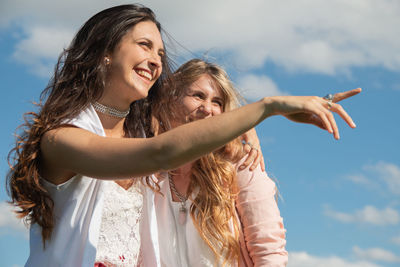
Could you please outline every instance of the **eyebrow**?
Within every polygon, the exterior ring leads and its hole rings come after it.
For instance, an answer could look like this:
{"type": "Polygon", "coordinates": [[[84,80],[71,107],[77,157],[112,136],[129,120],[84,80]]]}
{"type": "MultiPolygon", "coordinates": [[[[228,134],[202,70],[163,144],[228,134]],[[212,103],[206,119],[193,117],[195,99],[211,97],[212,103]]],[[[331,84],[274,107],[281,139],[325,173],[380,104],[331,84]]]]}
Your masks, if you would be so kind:
{"type": "Polygon", "coordinates": [[[194,88],[188,87],[187,89],[187,93],[200,93],[204,95],[205,93],[201,90],[199,86],[195,85],[197,86],[194,88]]]}
{"type": "MultiPolygon", "coordinates": [[[[146,37],[140,37],[142,38],[138,38],[138,40],[143,39],[149,42],[154,48],[154,42],[150,39],[146,37]]],[[[165,50],[164,48],[160,48],[158,51],[159,52],[163,52],[161,53],[165,54],[165,50]]]]}

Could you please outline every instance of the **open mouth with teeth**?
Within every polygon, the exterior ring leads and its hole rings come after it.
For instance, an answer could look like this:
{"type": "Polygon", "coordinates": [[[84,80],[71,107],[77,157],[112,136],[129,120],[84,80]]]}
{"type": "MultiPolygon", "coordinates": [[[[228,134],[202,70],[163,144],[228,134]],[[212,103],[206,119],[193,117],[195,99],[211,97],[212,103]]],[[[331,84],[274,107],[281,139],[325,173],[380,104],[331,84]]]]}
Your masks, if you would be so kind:
{"type": "Polygon", "coordinates": [[[150,81],[152,80],[152,74],[146,70],[140,69],[135,69],[135,71],[138,75],[147,80],[150,81]]]}

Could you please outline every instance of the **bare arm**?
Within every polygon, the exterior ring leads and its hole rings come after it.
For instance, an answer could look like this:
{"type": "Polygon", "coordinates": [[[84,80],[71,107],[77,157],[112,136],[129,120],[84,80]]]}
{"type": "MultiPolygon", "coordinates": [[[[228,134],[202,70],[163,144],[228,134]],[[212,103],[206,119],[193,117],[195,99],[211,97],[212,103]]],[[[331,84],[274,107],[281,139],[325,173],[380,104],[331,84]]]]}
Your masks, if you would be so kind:
{"type": "Polygon", "coordinates": [[[265,100],[248,105],[240,109],[205,120],[201,120],[181,126],[153,138],[112,138],[102,137],[79,128],[69,127],[58,128],[45,133],[41,141],[41,147],[43,159],[42,163],[47,173],[44,177],[57,184],[67,181],[73,174],[78,173],[91,177],[106,179],[135,177],[153,173],[160,170],[174,169],[182,165],[216,149],[253,127],[271,114],[265,100]],[[67,179],[65,173],[69,174],[67,179]],[[249,112],[253,116],[248,116],[249,112]]]}
{"type": "MultiPolygon", "coordinates": [[[[326,101],[321,98],[301,96],[299,97],[289,96],[265,98],[259,101],[205,120],[200,120],[180,126],[156,137],[147,139],[131,138],[111,138],[101,137],[84,130],[71,127],[60,128],[46,132],[41,141],[41,145],[44,169],[52,169],[47,173],[56,174],[64,173],[63,178],[58,178],[58,175],[47,175],[51,182],[58,183],[65,181],[65,173],[73,174],[78,173],[92,177],[107,179],[116,178],[129,178],[149,174],[161,170],[167,170],[176,168],[214,150],[249,130],[266,118],[273,115],[283,115],[294,114],[299,112],[314,114],[322,119],[328,131],[338,135],[336,124],[331,113],[324,105],[326,101]]],[[[340,114],[348,124],[352,126],[351,118],[346,114],[340,114]]],[[[338,113],[345,112],[338,109],[338,113]]]]}

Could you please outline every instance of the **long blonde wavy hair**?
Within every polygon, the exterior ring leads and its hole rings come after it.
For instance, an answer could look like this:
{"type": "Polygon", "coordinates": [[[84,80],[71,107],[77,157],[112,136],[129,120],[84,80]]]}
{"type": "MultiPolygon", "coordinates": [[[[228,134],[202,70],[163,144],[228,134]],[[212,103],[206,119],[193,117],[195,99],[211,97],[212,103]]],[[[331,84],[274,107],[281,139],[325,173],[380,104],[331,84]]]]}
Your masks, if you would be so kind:
{"type": "MultiPolygon", "coordinates": [[[[240,223],[237,219],[236,214],[235,201],[238,191],[236,180],[236,173],[235,164],[243,155],[241,140],[236,139],[222,148],[195,161],[191,170],[191,179],[188,191],[189,197],[194,190],[198,193],[192,201],[190,212],[192,220],[200,235],[213,252],[217,260],[222,258],[224,265],[238,261],[240,256],[239,233],[240,223]]],[[[193,59],[182,65],[174,74],[174,84],[163,90],[164,95],[153,107],[153,123],[156,134],[167,131],[171,128],[171,121],[178,121],[180,100],[189,86],[205,74],[211,78],[214,88],[218,88],[222,92],[223,100],[223,112],[237,108],[240,104],[241,97],[234,88],[226,72],[218,65],[198,59],[193,59]]]]}

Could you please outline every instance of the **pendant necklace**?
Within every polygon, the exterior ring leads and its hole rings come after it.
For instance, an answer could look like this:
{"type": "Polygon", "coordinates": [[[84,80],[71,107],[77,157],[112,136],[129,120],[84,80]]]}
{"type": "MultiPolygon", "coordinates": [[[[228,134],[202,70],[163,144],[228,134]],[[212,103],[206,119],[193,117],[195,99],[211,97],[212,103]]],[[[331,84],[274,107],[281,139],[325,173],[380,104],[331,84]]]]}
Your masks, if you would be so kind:
{"type": "Polygon", "coordinates": [[[170,187],[175,196],[180,200],[181,207],[179,209],[179,215],[178,220],[181,225],[185,224],[186,222],[187,212],[186,203],[187,197],[182,196],[177,190],[171,175],[168,175],[170,187]]]}

